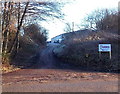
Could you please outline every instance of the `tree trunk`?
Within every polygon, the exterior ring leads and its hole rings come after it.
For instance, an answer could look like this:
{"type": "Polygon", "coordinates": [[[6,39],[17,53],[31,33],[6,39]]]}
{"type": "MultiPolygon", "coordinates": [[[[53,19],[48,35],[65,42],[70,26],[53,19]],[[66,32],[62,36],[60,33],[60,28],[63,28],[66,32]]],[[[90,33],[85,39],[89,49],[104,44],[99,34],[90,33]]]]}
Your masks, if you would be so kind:
{"type": "Polygon", "coordinates": [[[11,15],[11,9],[12,11],[11,6],[11,2],[9,2],[8,5],[7,18],[6,31],[6,40],[5,49],[5,53],[7,53],[9,40],[7,39],[9,39],[10,27],[11,15]]]}
{"type": "Polygon", "coordinates": [[[4,28],[5,24],[5,18],[6,14],[7,2],[5,2],[4,5],[4,10],[2,20],[2,47],[1,45],[2,49],[2,52],[4,52],[5,48],[5,26],[4,28]]]}
{"type": "MultiPolygon", "coordinates": [[[[15,57],[18,52],[19,46],[19,35],[18,35],[16,40],[15,47],[15,52],[13,58],[15,57]]],[[[18,8],[18,24],[17,22],[19,28],[20,20],[20,3],[19,1],[18,8]]]]}
{"type": "Polygon", "coordinates": [[[9,51],[7,52],[10,53],[12,52],[16,42],[20,31],[20,29],[22,25],[24,17],[28,7],[29,3],[28,1],[27,4],[26,4],[24,12],[20,21],[18,25],[17,31],[14,39],[11,47],[9,51]]]}

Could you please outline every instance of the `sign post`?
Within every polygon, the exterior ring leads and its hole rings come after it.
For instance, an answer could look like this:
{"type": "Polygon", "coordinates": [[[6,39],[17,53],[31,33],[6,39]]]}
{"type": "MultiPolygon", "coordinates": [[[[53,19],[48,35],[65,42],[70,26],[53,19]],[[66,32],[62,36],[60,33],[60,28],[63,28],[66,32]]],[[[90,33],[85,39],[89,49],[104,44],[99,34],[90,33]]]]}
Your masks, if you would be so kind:
{"type": "Polygon", "coordinates": [[[109,56],[111,60],[111,44],[99,44],[99,57],[101,57],[101,52],[109,52],[109,56]]]}

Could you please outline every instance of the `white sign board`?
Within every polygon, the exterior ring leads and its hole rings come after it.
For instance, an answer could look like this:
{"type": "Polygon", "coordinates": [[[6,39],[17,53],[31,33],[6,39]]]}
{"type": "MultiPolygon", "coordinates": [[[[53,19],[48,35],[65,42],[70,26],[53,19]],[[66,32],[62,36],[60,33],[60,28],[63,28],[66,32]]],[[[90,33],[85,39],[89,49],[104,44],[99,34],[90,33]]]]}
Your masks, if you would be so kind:
{"type": "Polygon", "coordinates": [[[111,44],[99,44],[99,52],[111,52],[111,44]]]}

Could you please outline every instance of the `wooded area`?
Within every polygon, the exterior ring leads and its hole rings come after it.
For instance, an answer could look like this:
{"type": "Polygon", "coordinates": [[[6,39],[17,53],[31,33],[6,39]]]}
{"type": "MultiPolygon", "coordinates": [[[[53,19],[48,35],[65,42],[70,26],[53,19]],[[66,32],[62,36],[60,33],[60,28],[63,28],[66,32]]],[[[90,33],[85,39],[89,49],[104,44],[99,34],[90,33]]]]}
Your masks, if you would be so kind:
{"type": "Polygon", "coordinates": [[[120,16],[119,17],[119,13],[118,10],[114,9],[97,9],[99,10],[95,10],[89,14],[85,17],[83,26],[86,28],[96,28],[98,30],[104,30],[113,32],[118,33],[117,30],[118,32],[118,20],[120,16]]]}
{"type": "MultiPolygon", "coordinates": [[[[20,52],[21,52],[20,50],[28,44],[35,45],[38,47],[42,46],[46,44],[47,36],[47,30],[39,25],[37,23],[38,19],[40,21],[46,21],[49,19],[53,18],[53,17],[57,18],[61,18],[63,14],[60,13],[60,7],[58,4],[58,2],[38,2],[18,2],[10,1],[6,1],[1,3],[1,17],[2,41],[1,45],[2,57],[2,63],[5,64],[9,64],[10,61],[11,63],[11,59],[14,59],[16,55],[20,52]]],[[[29,46],[28,48],[30,48],[29,46]]]]}

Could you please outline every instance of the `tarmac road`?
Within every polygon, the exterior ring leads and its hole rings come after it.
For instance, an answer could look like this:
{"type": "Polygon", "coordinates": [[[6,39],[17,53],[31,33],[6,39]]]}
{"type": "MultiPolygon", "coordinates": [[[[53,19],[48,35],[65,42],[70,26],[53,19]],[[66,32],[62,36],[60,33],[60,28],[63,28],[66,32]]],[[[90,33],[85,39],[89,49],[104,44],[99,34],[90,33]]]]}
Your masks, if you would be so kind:
{"type": "Polygon", "coordinates": [[[91,72],[90,72],[78,70],[70,69],[70,66],[68,65],[63,64],[62,62],[55,58],[52,52],[52,50],[58,45],[56,44],[49,44],[41,53],[40,55],[39,62],[30,69],[23,69],[9,73],[6,73],[2,75],[2,80],[3,78],[2,85],[2,91],[5,92],[118,92],[118,74],[112,73],[91,72]]]}

